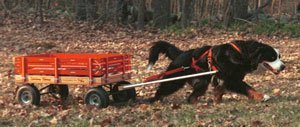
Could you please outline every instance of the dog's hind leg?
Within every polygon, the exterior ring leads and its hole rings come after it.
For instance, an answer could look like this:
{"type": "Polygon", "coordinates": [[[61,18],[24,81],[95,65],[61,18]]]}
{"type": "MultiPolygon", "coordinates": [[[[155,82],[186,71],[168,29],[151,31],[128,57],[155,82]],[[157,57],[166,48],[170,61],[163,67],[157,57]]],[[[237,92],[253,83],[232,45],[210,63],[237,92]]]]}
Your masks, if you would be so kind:
{"type": "Polygon", "coordinates": [[[178,80],[174,81],[161,83],[156,92],[155,96],[152,98],[150,100],[151,103],[156,101],[164,99],[162,98],[166,96],[167,96],[175,92],[184,86],[186,82],[186,80],[178,80]]]}
{"type": "Polygon", "coordinates": [[[203,77],[199,78],[193,80],[197,82],[193,82],[193,84],[191,84],[193,88],[193,92],[191,94],[188,98],[188,102],[191,103],[197,103],[198,99],[198,97],[204,95],[208,87],[210,81],[210,77],[203,77]]]}

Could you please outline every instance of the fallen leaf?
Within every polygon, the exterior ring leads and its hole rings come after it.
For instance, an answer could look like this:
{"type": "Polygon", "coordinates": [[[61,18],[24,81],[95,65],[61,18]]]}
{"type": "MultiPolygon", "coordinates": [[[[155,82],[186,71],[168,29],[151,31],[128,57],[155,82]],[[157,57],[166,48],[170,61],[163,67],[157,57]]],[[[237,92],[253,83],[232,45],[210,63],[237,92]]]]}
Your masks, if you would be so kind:
{"type": "Polygon", "coordinates": [[[258,127],[262,126],[263,123],[261,121],[257,120],[253,121],[252,122],[252,126],[254,127],[258,127]]]}
{"type": "Polygon", "coordinates": [[[150,105],[142,104],[138,107],[138,109],[139,111],[144,112],[147,110],[148,110],[149,106],[150,105]]]}
{"type": "Polygon", "coordinates": [[[55,117],[54,117],[49,121],[52,125],[56,125],[58,122],[57,118],[55,117]]]}
{"type": "Polygon", "coordinates": [[[273,89],[273,95],[276,96],[280,96],[280,94],[281,90],[279,89],[273,89]]]}

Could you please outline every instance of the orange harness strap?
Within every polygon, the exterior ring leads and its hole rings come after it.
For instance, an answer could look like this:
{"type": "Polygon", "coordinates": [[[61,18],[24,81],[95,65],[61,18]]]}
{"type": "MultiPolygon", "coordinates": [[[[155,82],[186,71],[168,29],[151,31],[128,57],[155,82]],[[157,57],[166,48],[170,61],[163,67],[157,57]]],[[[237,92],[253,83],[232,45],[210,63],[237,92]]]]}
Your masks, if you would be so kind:
{"type": "MultiPolygon", "coordinates": [[[[208,61],[209,67],[210,65],[211,70],[216,71],[217,71],[217,68],[214,64],[213,66],[212,53],[212,48],[211,48],[208,53],[207,59],[208,61]]],[[[242,52],[240,48],[233,42],[228,43],[237,51],[241,54],[242,54],[242,52]]]]}
{"type": "Polygon", "coordinates": [[[206,51],[202,54],[202,55],[197,58],[199,59],[195,59],[193,56],[192,60],[191,67],[195,69],[196,71],[200,71],[201,69],[197,64],[197,62],[203,58],[208,54],[208,50],[206,51]]]}
{"type": "MultiPolygon", "coordinates": [[[[180,72],[184,71],[190,67],[181,67],[179,68],[173,69],[162,73],[160,74],[151,76],[146,78],[144,82],[152,81],[155,80],[162,79],[164,76],[169,75],[180,72]]],[[[192,62],[190,66],[192,68],[196,70],[197,71],[203,70],[201,69],[202,68],[197,65],[197,63],[198,61],[202,59],[208,54],[208,50],[206,51],[202,54],[202,55],[197,58],[199,59],[195,59],[193,56],[192,61],[192,62]]]]}
{"type": "Polygon", "coordinates": [[[241,49],[233,42],[228,43],[237,51],[240,53],[242,53],[241,49]]]}
{"type": "Polygon", "coordinates": [[[144,82],[146,82],[160,79],[167,75],[173,74],[179,72],[181,72],[185,70],[185,68],[175,68],[177,69],[170,70],[157,75],[154,75],[146,78],[144,82]]]}
{"type": "Polygon", "coordinates": [[[217,71],[217,67],[213,65],[212,52],[212,48],[210,48],[208,53],[207,60],[209,65],[211,69],[211,70],[216,71],[217,71]]]}

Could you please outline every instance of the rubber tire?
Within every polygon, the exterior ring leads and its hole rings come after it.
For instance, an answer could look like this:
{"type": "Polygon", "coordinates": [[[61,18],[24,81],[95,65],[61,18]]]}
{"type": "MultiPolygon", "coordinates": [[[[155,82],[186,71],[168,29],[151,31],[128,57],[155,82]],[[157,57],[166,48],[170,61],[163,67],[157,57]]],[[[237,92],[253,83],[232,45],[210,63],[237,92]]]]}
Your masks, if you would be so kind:
{"type": "Polygon", "coordinates": [[[136,96],[137,96],[135,88],[126,89],[121,91],[119,91],[118,87],[124,85],[129,84],[131,83],[126,81],[123,81],[116,83],[116,86],[115,84],[112,90],[113,94],[112,95],[114,101],[117,102],[128,102],[130,99],[134,101],[136,100],[136,96]]]}
{"type": "Polygon", "coordinates": [[[26,84],[18,88],[16,98],[18,102],[24,105],[39,105],[40,103],[40,94],[39,90],[35,86],[31,84],[29,85],[30,84],[26,84]],[[21,97],[24,92],[28,92],[30,94],[31,98],[30,102],[26,103],[22,101],[22,97],[21,97]]]}
{"type": "Polygon", "coordinates": [[[109,96],[107,92],[101,87],[94,87],[96,88],[92,88],[85,94],[84,98],[84,102],[85,104],[94,106],[98,108],[104,108],[108,107],[109,103],[109,96]],[[90,100],[92,95],[97,96],[100,100],[99,99],[100,103],[99,105],[94,105],[90,103],[90,100]]]}

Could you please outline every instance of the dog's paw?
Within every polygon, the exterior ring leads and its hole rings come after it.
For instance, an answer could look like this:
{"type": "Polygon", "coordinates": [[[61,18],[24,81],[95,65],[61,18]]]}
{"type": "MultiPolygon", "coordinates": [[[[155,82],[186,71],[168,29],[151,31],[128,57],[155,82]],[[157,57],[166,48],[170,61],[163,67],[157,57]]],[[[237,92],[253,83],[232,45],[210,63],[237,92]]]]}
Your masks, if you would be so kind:
{"type": "Polygon", "coordinates": [[[159,98],[154,97],[147,99],[149,103],[154,103],[158,101],[162,101],[162,98],[159,98]]]}
{"type": "Polygon", "coordinates": [[[265,94],[263,97],[262,101],[265,102],[270,100],[272,98],[270,96],[265,94]]]}
{"type": "Polygon", "coordinates": [[[152,63],[151,63],[147,65],[147,71],[150,71],[152,69],[153,65],[152,63]]]}

